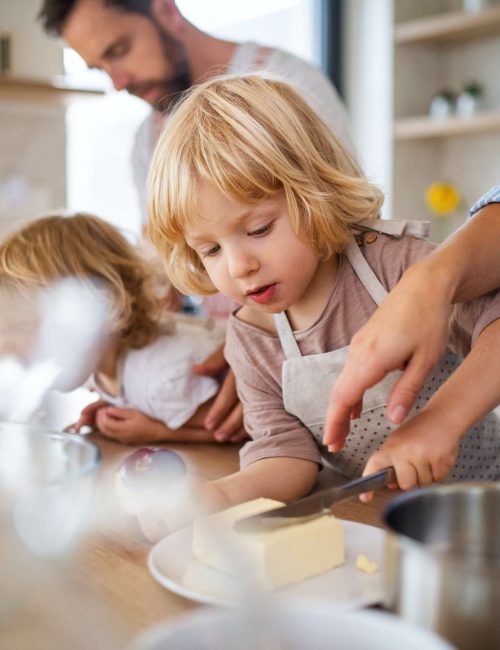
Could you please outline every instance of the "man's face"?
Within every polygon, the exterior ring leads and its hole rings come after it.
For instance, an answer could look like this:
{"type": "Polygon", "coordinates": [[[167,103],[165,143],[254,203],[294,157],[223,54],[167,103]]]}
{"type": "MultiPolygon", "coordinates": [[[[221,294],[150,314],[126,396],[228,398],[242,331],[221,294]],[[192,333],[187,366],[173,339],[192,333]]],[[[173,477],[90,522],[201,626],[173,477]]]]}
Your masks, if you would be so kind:
{"type": "Polygon", "coordinates": [[[138,13],[126,12],[116,7],[105,5],[102,0],[79,0],[66,22],[62,34],[68,45],[79,53],[89,67],[101,69],[108,74],[117,90],[125,89],[157,108],[160,100],[186,89],[191,85],[185,51],[183,45],[167,33],[161,32],[155,23],[147,17],[138,13]]]}

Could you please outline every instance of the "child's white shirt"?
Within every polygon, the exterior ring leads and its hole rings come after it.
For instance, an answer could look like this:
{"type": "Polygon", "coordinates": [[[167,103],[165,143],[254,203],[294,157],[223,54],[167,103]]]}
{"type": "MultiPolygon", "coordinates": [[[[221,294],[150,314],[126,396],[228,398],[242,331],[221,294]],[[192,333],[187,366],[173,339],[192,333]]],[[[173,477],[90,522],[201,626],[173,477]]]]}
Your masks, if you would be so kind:
{"type": "Polygon", "coordinates": [[[149,417],[162,421],[171,429],[177,429],[187,422],[195,413],[200,406],[216,394],[219,389],[219,382],[215,379],[194,374],[192,366],[203,361],[224,342],[225,328],[221,323],[210,319],[201,319],[182,317],[174,317],[175,331],[171,334],[164,334],[145,347],[127,351],[120,361],[118,369],[119,395],[111,395],[101,388],[93,375],[88,385],[98,392],[99,396],[114,406],[138,410],[149,417]]]}

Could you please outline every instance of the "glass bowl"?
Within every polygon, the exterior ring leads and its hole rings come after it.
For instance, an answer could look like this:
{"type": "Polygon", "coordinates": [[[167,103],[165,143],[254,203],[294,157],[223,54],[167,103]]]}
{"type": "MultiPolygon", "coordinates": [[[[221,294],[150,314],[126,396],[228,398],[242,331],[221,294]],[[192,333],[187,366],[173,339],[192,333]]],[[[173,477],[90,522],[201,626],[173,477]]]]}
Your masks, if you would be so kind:
{"type": "Polygon", "coordinates": [[[38,426],[0,422],[0,519],[4,540],[7,531],[34,554],[47,557],[58,556],[68,551],[89,522],[93,481],[101,460],[101,452],[97,446],[81,436],[48,430],[38,426]]]}

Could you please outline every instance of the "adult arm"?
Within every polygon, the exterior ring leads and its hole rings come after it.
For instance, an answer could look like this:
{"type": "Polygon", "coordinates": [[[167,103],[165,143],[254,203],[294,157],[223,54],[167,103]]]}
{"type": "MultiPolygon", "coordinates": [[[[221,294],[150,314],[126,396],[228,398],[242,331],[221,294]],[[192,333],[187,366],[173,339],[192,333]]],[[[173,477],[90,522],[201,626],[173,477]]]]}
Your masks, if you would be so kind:
{"type": "Polygon", "coordinates": [[[349,430],[350,418],[359,416],[364,392],[384,378],[387,373],[396,369],[404,370],[391,391],[387,409],[387,416],[397,424],[403,422],[425,380],[443,352],[447,339],[450,308],[453,303],[469,300],[492,290],[500,286],[500,204],[491,204],[482,208],[474,218],[463,226],[427,257],[409,268],[375,313],[352,339],[346,364],[333,390],[326,419],[324,441],[332,451],[341,450],[349,430]]]}
{"type": "MultiPolygon", "coordinates": [[[[440,387],[421,411],[392,433],[377,452],[371,456],[364,470],[364,475],[391,465],[395,467],[398,484],[404,490],[444,480],[455,463],[461,439],[473,425],[500,403],[500,376],[498,372],[498,361],[500,354],[500,318],[483,330],[472,350],[450,378],[440,387]]],[[[364,500],[369,500],[371,495],[365,495],[364,500]]]]}

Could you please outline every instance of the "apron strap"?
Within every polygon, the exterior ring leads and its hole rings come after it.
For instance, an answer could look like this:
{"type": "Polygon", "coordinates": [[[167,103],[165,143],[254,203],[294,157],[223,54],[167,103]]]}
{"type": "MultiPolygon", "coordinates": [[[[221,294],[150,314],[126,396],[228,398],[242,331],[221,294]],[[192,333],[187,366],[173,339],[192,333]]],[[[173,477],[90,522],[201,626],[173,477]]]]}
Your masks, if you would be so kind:
{"type": "MultiPolygon", "coordinates": [[[[366,260],[355,240],[353,238],[347,245],[344,252],[362,283],[376,304],[380,305],[387,295],[386,290],[366,260]]],[[[358,224],[364,229],[371,230],[398,237],[404,234],[422,238],[428,238],[430,223],[422,221],[390,220],[376,219],[363,221],[358,224]]],[[[287,359],[302,356],[293,332],[285,312],[273,315],[277,331],[284,354],[287,359]]]]}
{"type": "Polygon", "coordinates": [[[387,292],[366,260],[354,239],[352,239],[347,245],[344,251],[350,263],[364,286],[378,306],[386,298],[387,292]]]}
{"type": "Polygon", "coordinates": [[[392,219],[377,219],[375,220],[364,220],[356,224],[366,230],[374,231],[393,236],[400,237],[404,235],[408,235],[423,239],[428,239],[430,232],[430,221],[412,221],[392,219]]]}
{"type": "Polygon", "coordinates": [[[274,319],[281,346],[286,359],[301,357],[302,356],[300,350],[285,312],[274,314],[274,319]]]}

